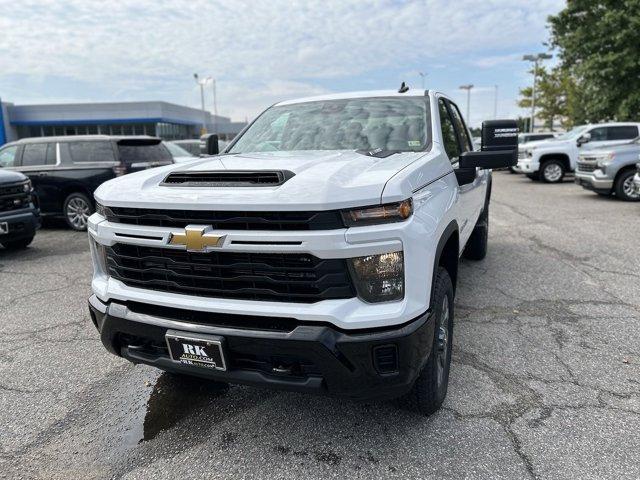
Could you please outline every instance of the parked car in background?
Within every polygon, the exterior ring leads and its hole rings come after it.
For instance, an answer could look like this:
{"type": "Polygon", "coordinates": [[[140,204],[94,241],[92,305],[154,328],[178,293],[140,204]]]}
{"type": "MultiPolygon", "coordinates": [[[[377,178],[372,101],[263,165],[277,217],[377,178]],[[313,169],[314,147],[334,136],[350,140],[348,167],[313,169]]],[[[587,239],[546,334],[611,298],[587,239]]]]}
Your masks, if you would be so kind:
{"type": "Polygon", "coordinates": [[[640,138],[626,144],[600,149],[596,149],[580,153],[575,174],[575,182],[585,188],[602,195],[610,195],[614,193],[617,198],[628,201],[640,201],[640,193],[635,189],[634,178],[636,174],[636,164],[640,158],[640,138]]]}
{"type": "Polygon", "coordinates": [[[522,144],[519,149],[519,159],[516,171],[524,173],[530,178],[536,180],[540,179],[548,183],[557,183],[562,181],[566,173],[575,171],[579,153],[586,150],[623,144],[639,136],[640,132],[640,123],[607,123],[609,124],[587,125],[579,126],[553,140],[544,140],[522,144]]]}
{"type": "Polygon", "coordinates": [[[518,144],[522,144],[534,141],[546,140],[555,138],[556,134],[553,132],[539,132],[535,133],[520,133],[518,136],[518,144]]]}
{"type": "Polygon", "coordinates": [[[7,144],[0,148],[0,166],[21,172],[28,176],[39,199],[41,215],[52,217],[62,217],[73,230],[86,230],[87,218],[94,212],[93,191],[106,180],[129,173],[154,167],[173,163],[173,158],[159,138],[142,136],[115,136],[92,135],[86,136],[48,137],[28,138],[7,144]]]}
{"type": "Polygon", "coordinates": [[[640,163],[639,163],[636,165],[637,171],[634,177],[634,185],[637,193],[640,194],[640,163]]]}
{"type": "MultiPolygon", "coordinates": [[[[36,198],[33,194],[31,181],[24,175],[18,172],[0,169],[0,243],[7,249],[18,249],[27,247],[32,241],[40,224],[39,211],[36,198]]],[[[14,150],[7,150],[0,153],[0,160],[5,159],[9,156],[14,155],[14,150]]]]}
{"type": "Polygon", "coordinates": [[[178,140],[167,142],[167,144],[171,144],[176,145],[183,149],[187,151],[192,155],[196,157],[201,155],[201,143],[199,139],[186,139],[184,140],[178,140]]]}
{"type": "Polygon", "coordinates": [[[174,142],[163,142],[163,143],[169,151],[173,158],[174,163],[182,163],[192,161],[200,158],[199,155],[195,155],[178,144],[174,142]]]}

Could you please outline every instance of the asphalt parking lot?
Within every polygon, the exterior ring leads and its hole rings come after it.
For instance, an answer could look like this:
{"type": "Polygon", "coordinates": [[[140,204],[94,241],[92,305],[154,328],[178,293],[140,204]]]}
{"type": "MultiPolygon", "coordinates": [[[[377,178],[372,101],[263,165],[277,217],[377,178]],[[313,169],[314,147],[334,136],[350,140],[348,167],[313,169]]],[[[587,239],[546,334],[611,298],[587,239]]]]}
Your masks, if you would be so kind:
{"type": "Polygon", "coordinates": [[[145,366],[134,366],[105,352],[87,313],[91,267],[86,235],[57,228],[42,229],[30,249],[15,254],[0,250],[0,472],[8,478],[366,478],[640,478],[640,205],[599,197],[568,182],[558,186],[534,183],[522,176],[495,173],[491,213],[489,253],[485,261],[461,265],[454,338],[454,355],[448,396],[442,411],[427,419],[385,403],[352,403],[341,400],[234,386],[224,392],[200,380],[180,380],[145,366]]]}

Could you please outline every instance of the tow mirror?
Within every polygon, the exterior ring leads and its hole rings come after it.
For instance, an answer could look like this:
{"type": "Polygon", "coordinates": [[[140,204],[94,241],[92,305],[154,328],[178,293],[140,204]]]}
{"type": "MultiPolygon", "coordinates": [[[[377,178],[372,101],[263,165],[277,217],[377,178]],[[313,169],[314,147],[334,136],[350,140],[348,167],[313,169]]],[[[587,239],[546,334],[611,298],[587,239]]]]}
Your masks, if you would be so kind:
{"type": "Polygon", "coordinates": [[[518,128],[516,120],[493,120],[483,122],[481,138],[482,138],[481,151],[468,151],[461,154],[459,158],[459,167],[456,171],[456,176],[460,185],[474,182],[476,168],[487,169],[504,168],[517,165],[518,139],[518,128]]]}
{"type": "Polygon", "coordinates": [[[200,151],[202,155],[215,155],[219,154],[219,142],[217,134],[205,134],[200,137],[200,151]]]}
{"type": "Polygon", "coordinates": [[[589,132],[582,134],[577,140],[577,145],[580,146],[591,141],[591,133],[587,133],[589,132]]]}

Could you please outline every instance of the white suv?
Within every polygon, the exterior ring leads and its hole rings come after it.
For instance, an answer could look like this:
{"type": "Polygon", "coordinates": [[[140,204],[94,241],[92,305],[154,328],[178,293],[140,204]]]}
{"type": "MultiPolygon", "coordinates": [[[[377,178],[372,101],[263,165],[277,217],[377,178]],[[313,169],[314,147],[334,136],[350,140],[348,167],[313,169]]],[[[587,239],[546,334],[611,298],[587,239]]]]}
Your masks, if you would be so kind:
{"type": "Polygon", "coordinates": [[[442,93],[401,89],[307,98],[279,103],[266,110],[219,156],[124,177],[104,184],[96,191],[97,211],[88,221],[94,270],[90,303],[91,317],[107,350],[130,361],[213,380],[343,396],[358,399],[408,397],[423,414],[437,410],[446,395],[452,343],[455,290],[460,256],[478,260],[486,255],[492,169],[516,164],[517,129],[514,121],[484,122],[482,151],[472,151],[471,137],[457,106],[442,93]]]}
{"type": "Polygon", "coordinates": [[[521,144],[519,150],[519,159],[515,171],[524,173],[532,179],[540,179],[548,183],[558,183],[562,181],[566,173],[575,171],[579,153],[586,150],[625,143],[639,136],[640,123],[607,123],[609,124],[587,125],[579,126],[564,134],[549,140],[521,144]]]}

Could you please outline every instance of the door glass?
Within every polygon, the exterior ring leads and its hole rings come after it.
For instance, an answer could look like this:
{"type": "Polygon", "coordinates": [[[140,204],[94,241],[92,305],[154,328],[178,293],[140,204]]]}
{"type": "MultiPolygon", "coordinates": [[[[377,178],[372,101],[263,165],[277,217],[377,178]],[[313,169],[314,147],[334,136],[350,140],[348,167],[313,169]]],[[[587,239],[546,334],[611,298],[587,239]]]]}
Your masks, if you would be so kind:
{"type": "Polygon", "coordinates": [[[590,141],[606,141],[607,139],[607,128],[605,127],[599,127],[592,129],[589,133],[591,134],[591,138],[590,141]]]}
{"type": "Polygon", "coordinates": [[[92,142],[69,142],[69,149],[71,160],[75,163],[111,162],[115,162],[114,152],[111,143],[107,141],[96,141],[92,142]]]}
{"type": "Polygon", "coordinates": [[[47,143],[46,161],[46,165],[55,165],[56,163],[56,143],[49,143],[48,145],[47,143]]]}
{"type": "Polygon", "coordinates": [[[0,167],[11,167],[15,165],[15,161],[18,148],[18,146],[10,146],[0,150],[0,167]]]}
{"type": "Polygon", "coordinates": [[[615,126],[613,127],[607,127],[607,140],[630,140],[638,137],[638,128],[635,126],[615,126]]]}
{"type": "Polygon", "coordinates": [[[47,143],[36,143],[25,145],[24,150],[22,157],[22,166],[41,166],[46,164],[47,143]]]}
{"type": "Polygon", "coordinates": [[[441,123],[443,141],[445,150],[450,160],[453,163],[457,162],[460,152],[456,134],[453,122],[446,107],[444,100],[440,99],[438,103],[441,123]]]}
{"type": "Polygon", "coordinates": [[[449,101],[449,104],[454,123],[460,140],[460,145],[462,149],[462,152],[470,151],[473,150],[472,143],[470,138],[465,124],[456,105],[449,101]]]}

